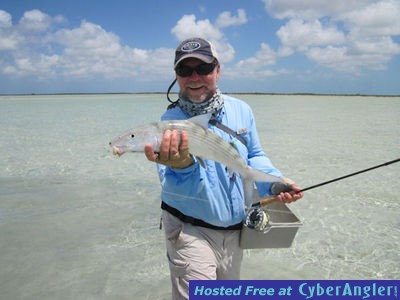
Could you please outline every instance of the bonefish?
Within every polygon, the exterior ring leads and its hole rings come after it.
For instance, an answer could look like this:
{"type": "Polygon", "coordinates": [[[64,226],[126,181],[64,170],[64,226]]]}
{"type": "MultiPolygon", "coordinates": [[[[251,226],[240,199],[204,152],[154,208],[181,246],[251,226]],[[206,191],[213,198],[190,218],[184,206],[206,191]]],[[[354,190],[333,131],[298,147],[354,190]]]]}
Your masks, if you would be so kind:
{"type": "Polygon", "coordinates": [[[208,130],[208,123],[210,118],[210,114],[205,114],[185,120],[169,120],[150,123],[130,130],[112,140],[110,144],[115,155],[127,152],[144,152],[144,148],[146,144],[152,144],[155,151],[159,151],[163,133],[168,130],[186,131],[189,137],[189,150],[192,155],[202,160],[206,159],[218,162],[226,166],[229,170],[237,172],[242,176],[244,184],[246,199],[251,195],[254,182],[283,182],[282,178],[277,177],[257,170],[248,166],[232,145],[216,134],[208,130]]]}

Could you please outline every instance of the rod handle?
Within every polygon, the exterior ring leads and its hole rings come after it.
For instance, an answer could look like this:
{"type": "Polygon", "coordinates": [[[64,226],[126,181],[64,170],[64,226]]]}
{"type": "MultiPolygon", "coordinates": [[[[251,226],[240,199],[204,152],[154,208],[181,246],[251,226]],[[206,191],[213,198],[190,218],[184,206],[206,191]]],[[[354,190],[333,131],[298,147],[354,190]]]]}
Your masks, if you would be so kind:
{"type": "Polygon", "coordinates": [[[265,206],[270,204],[276,201],[277,201],[277,200],[276,196],[270,196],[262,199],[257,203],[256,204],[260,206],[265,206]]]}

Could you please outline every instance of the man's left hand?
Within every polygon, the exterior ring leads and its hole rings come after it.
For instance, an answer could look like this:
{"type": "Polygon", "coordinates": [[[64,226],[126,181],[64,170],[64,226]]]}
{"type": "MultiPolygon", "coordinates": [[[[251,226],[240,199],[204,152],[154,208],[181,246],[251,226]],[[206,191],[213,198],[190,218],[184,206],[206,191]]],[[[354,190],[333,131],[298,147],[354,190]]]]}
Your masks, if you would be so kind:
{"type": "Polygon", "coordinates": [[[296,201],[300,199],[304,196],[304,193],[302,192],[298,192],[301,190],[300,187],[295,184],[291,184],[291,187],[292,191],[288,192],[282,192],[278,195],[275,196],[278,201],[285,203],[290,203],[296,201]]]}

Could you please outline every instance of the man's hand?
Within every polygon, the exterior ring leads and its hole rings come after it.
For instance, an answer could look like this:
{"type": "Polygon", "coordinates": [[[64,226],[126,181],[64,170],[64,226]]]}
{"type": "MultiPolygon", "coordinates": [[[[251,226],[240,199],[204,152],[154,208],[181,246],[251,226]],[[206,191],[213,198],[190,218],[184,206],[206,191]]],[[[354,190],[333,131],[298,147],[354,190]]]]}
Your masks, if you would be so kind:
{"type": "Polygon", "coordinates": [[[189,139],[187,133],[183,130],[179,135],[179,132],[175,130],[166,130],[163,135],[160,147],[159,153],[154,152],[153,146],[149,144],[145,146],[144,152],[148,160],[151,161],[168,166],[174,169],[182,169],[191,165],[195,162],[189,152],[189,139]]]}
{"type": "Polygon", "coordinates": [[[301,189],[296,184],[292,184],[290,185],[291,191],[289,192],[282,192],[279,194],[275,196],[278,201],[285,203],[290,203],[296,201],[300,199],[304,196],[303,192],[299,192],[301,189]]]}

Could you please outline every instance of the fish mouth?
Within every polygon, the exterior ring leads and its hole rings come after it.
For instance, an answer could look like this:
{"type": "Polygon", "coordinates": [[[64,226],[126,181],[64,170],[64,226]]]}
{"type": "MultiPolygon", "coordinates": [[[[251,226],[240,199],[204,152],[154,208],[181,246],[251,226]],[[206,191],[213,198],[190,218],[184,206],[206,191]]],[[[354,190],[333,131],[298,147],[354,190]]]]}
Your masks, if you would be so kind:
{"type": "MultiPolygon", "coordinates": [[[[117,155],[120,156],[124,154],[126,152],[123,149],[114,145],[112,147],[112,151],[113,155],[117,155]]],[[[111,143],[110,141],[110,145],[111,147],[111,143]]]]}

